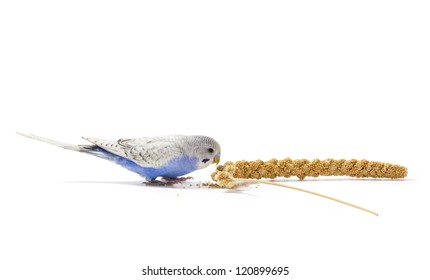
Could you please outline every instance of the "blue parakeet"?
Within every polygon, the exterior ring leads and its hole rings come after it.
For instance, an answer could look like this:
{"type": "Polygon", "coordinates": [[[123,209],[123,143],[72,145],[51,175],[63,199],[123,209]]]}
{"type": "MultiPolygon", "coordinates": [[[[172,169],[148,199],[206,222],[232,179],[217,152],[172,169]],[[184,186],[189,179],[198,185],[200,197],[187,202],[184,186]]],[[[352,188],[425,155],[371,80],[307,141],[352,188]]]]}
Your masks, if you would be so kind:
{"type": "Polygon", "coordinates": [[[92,155],[114,162],[125,168],[142,176],[149,182],[161,182],[155,179],[162,176],[166,181],[175,182],[184,180],[178,177],[206,167],[213,163],[218,164],[220,160],[221,149],[219,144],[212,138],[205,136],[193,136],[177,135],[128,139],[120,139],[116,141],[110,141],[97,138],[85,137],[82,138],[93,144],[85,145],[74,145],[60,142],[30,134],[17,133],[23,136],[51,144],[62,148],[92,155]]]}

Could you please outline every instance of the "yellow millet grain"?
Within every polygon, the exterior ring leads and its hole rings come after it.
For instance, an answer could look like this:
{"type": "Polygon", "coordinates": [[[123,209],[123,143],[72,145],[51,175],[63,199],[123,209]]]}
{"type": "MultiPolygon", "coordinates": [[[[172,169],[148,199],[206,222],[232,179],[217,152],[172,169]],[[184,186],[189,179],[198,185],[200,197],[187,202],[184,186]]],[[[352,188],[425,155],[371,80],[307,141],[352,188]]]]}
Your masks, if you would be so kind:
{"type": "Polygon", "coordinates": [[[317,159],[311,161],[306,159],[293,160],[288,158],[282,160],[272,159],[266,162],[261,160],[251,161],[245,161],[227,162],[223,165],[218,166],[216,171],[212,175],[212,179],[217,182],[220,187],[233,188],[240,182],[234,182],[242,179],[254,179],[283,177],[288,178],[292,176],[296,176],[302,180],[306,177],[331,176],[347,176],[361,178],[369,177],[372,178],[388,178],[397,179],[407,177],[407,168],[399,165],[374,161],[352,159],[348,160],[342,159],[338,160],[330,159],[321,160],[317,159]]]}

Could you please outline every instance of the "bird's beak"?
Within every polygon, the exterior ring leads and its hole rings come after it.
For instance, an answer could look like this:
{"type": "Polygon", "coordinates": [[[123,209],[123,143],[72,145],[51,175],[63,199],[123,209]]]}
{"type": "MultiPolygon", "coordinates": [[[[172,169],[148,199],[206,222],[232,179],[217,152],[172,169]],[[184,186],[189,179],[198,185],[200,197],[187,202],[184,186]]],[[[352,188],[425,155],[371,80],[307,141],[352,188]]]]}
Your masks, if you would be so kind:
{"type": "Polygon", "coordinates": [[[220,160],[220,155],[219,154],[215,156],[213,160],[213,164],[214,162],[217,166],[219,164],[220,160]]]}

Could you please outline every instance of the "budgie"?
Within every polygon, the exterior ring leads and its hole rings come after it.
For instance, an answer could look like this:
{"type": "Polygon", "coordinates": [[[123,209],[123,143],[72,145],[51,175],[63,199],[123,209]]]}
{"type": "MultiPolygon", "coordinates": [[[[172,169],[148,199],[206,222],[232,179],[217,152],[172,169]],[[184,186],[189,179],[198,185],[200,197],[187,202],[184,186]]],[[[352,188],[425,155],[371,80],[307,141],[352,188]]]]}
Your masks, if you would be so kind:
{"type": "Polygon", "coordinates": [[[208,166],[213,163],[218,164],[220,160],[221,150],[219,143],[212,138],[205,136],[194,136],[176,135],[153,137],[149,137],[130,139],[120,139],[116,141],[110,141],[97,138],[85,137],[82,138],[93,144],[83,145],[76,145],[64,143],[30,134],[18,133],[23,136],[33,139],[51,144],[65,149],[84,153],[108,160],[142,176],[149,184],[158,184],[177,183],[188,179],[192,177],[179,177],[208,166]],[[156,180],[158,177],[162,177],[163,181],[156,180]]]}

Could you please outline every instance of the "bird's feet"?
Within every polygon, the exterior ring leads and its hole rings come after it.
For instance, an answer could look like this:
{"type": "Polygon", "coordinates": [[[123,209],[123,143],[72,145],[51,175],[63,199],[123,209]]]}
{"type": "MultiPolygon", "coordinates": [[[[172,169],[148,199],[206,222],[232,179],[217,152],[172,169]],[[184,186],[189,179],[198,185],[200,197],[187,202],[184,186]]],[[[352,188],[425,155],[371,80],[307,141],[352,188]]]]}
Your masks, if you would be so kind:
{"type": "Polygon", "coordinates": [[[193,177],[162,177],[162,179],[166,182],[175,184],[187,181],[187,180],[194,179],[193,177]]]}
{"type": "Polygon", "coordinates": [[[154,180],[151,180],[143,182],[144,185],[149,186],[171,186],[174,184],[166,181],[162,181],[153,179],[154,180]]]}
{"type": "Polygon", "coordinates": [[[193,177],[162,177],[162,180],[155,180],[155,179],[148,181],[142,183],[146,185],[149,186],[172,186],[172,185],[184,182],[190,179],[193,179],[193,177]]]}

